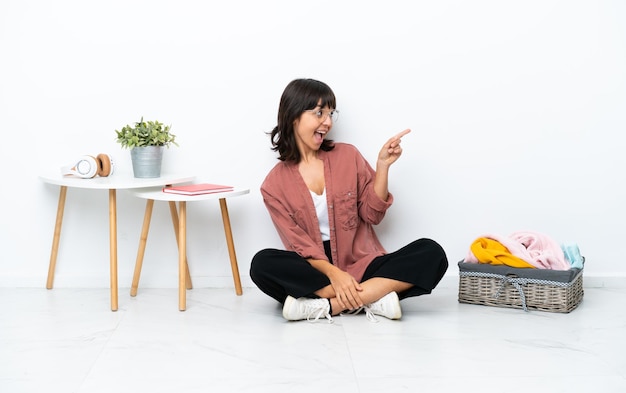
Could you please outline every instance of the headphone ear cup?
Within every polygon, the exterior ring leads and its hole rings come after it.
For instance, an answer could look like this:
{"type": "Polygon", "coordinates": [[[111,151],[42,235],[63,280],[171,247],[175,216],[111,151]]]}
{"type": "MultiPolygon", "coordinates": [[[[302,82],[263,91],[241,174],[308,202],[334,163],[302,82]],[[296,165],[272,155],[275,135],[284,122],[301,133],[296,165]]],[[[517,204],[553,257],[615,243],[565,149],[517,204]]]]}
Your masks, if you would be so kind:
{"type": "Polygon", "coordinates": [[[96,158],[98,165],[97,174],[102,177],[107,177],[113,174],[114,166],[113,161],[111,156],[107,154],[101,153],[96,158]]]}
{"type": "Polygon", "coordinates": [[[87,155],[83,155],[73,164],[66,166],[62,167],[61,170],[63,175],[73,175],[82,178],[91,178],[95,177],[98,172],[98,163],[96,159],[92,156],[87,155]]]}

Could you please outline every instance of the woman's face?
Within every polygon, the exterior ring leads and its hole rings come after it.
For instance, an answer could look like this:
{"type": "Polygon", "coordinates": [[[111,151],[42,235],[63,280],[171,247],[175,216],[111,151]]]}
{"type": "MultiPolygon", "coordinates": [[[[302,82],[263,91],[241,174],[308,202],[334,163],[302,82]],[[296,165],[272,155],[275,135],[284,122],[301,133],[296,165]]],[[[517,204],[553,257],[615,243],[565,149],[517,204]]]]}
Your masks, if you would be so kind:
{"type": "Polygon", "coordinates": [[[319,105],[313,109],[304,111],[299,118],[294,121],[294,132],[297,145],[300,152],[303,156],[311,152],[319,150],[325,137],[331,130],[333,123],[332,119],[334,110],[327,106],[323,108],[319,105]]]}

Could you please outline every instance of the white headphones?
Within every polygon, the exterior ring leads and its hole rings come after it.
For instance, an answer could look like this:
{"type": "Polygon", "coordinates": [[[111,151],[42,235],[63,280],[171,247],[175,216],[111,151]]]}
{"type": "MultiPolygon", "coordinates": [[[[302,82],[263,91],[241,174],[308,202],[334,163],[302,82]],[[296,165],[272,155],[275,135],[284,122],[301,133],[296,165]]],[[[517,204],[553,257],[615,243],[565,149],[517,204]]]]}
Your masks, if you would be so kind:
{"type": "Polygon", "coordinates": [[[97,175],[103,177],[112,175],[114,171],[114,163],[112,157],[107,154],[101,153],[95,157],[88,155],[81,156],[74,164],[66,165],[61,168],[62,175],[71,175],[83,178],[92,178],[97,175]]]}

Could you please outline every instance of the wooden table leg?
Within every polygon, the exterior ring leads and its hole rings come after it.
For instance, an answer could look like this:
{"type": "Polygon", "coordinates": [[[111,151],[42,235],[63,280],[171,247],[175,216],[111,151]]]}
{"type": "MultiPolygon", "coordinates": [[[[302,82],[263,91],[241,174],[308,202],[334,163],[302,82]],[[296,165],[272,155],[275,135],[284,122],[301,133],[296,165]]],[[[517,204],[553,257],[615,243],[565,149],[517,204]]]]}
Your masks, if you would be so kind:
{"type": "Polygon", "coordinates": [[[117,225],[116,202],[116,189],[109,189],[109,210],[110,232],[110,275],[111,297],[111,311],[118,311],[118,288],[117,265],[117,225]]]}
{"type": "MultiPolygon", "coordinates": [[[[173,201],[169,201],[170,212],[174,229],[177,246],[179,243],[179,220],[176,208],[176,203],[173,201]]],[[[186,276],[186,289],[193,289],[190,273],[187,257],[185,252],[186,276]]]]}
{"type": "Polygon", "coordinates": [[[237,260],[235,252],[234,244],[230,222],[227,206],[225,197],[219,199],[223,222],[224,230],[225,234],[230,258],[231,266],[235,289],[237,295],[242,295],[242,289],[239,272],[237,260]]]}
{"type": "Polygon", "coordinates": [[[61,186],[60,189],[56,219],[51,252],[49,268],[48,272],[46,288],[51,289],[53,288],[53,284],[59,244],[65,204],[67,191],[67,186],[61,186]]]}
{"type": "Polygon", "coordinates": [[[155,200],[149,199],[146,201],[146,205],[142,230],[140,237],[139,245],[134,272],[131,288],[130,295],[134,297],[137,293],[138,287],[142,266],[146,246],[154,203],[155,200]]]}
{"type": "Polygon", "coordinates": [[[186,277],[187,273],[186,254],[186,201],[179,201],[179,234],[178,238],[179,260],[179,311],[186,311],[186,277]]]}

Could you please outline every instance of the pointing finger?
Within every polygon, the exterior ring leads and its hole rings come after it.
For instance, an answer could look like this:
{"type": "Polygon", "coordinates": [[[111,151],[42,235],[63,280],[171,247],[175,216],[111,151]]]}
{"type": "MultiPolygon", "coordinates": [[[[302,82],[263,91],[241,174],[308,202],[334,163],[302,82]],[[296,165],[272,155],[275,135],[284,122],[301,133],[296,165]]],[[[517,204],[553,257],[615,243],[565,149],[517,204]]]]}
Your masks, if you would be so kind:
{"type": "Polygon", "coordinates": [[[409,129],[405,129],[405,130],[397,134],[393,137],[392,136],[392,140],[398,140],[400,139],[407,134],[411,132],[411,130],[409,129]]]}

